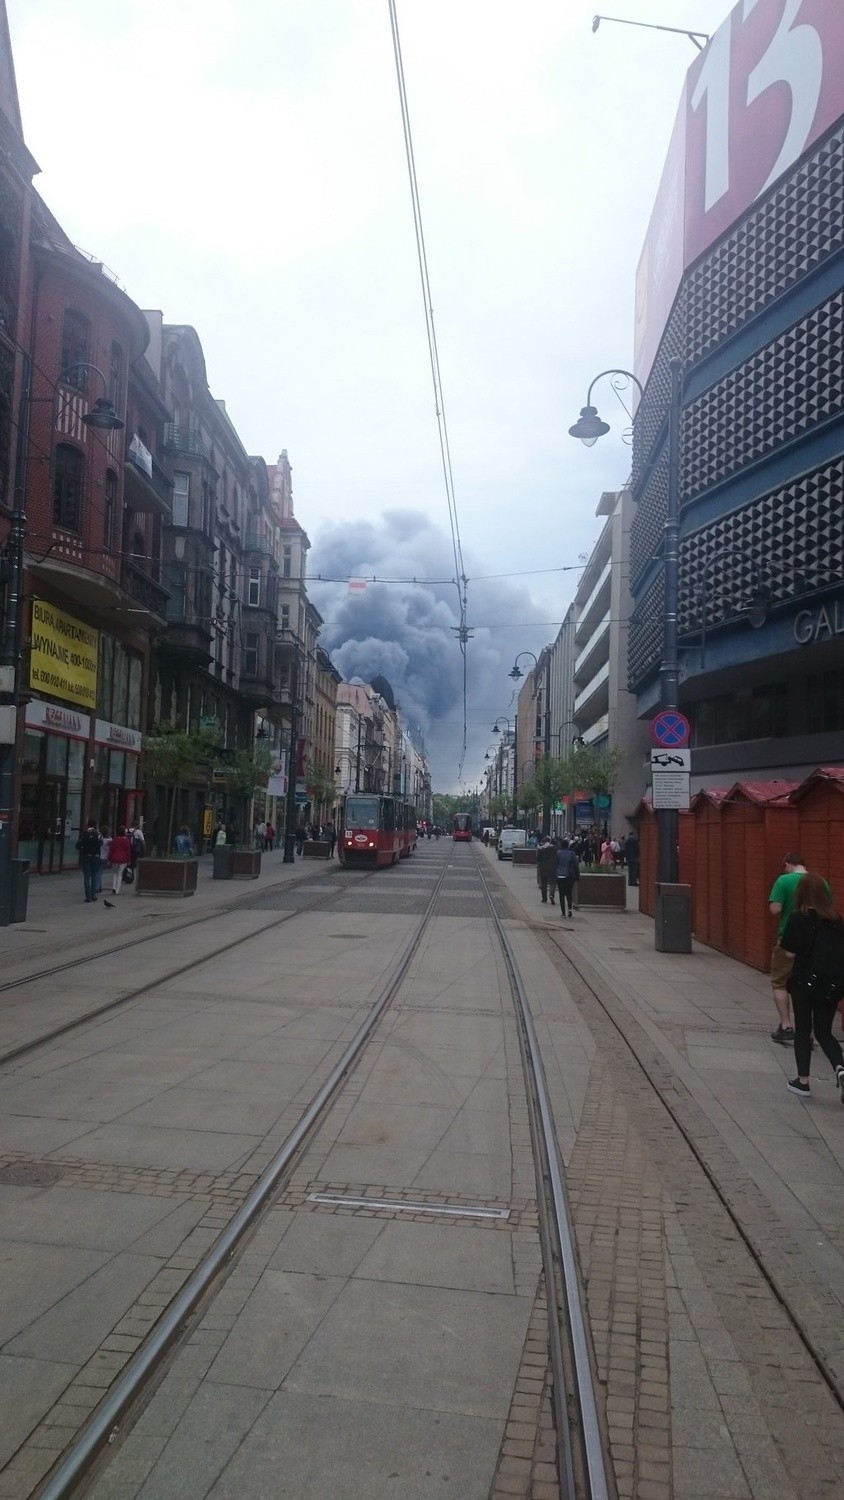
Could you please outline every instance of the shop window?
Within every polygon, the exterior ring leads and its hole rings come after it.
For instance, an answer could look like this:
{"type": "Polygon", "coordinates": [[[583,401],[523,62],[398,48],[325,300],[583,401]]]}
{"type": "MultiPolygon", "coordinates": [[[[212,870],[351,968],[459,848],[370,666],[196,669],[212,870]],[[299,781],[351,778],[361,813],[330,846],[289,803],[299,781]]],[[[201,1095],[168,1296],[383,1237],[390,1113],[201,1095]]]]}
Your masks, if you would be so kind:
{"type": "Polygon", "coordinates": [[[807,725],[809,733],[820,733],[844,730],[844,671],[839,669],[811,676],[807,680],[807,725]]]}
{"type": "Polygon", "coordinates": [[[105,479],[105,492],[103,533],[104,549],[106,553],[114,552],[115,536],[115,525],[117,509],[117,490],[118,482],[116,473],[112,470],[108,470],[105,479]]]}
{"type": "Polygon", "coordinates": [[[59,377],[63,384],[85,392],[87,385],[88,370],[80,367],[89,363],[90,339],[90,323],[87,317],[75,309],[69,308],[64,311],[62,322],[61,355],[59,377]]]}
{"type": "Polygon", "coordinates": [[[248,677],[256,677],[258,673],[258,645],[259,639],[257,633],[247,633],[245,637],[244,659],[244,674],[248,677]]]}
{"type": "Polygon", "coordinates": [[[185,527],[189,526],[189,508],[190,478],[189,474],[177,472],[174,475],[174,487],[172,504],[173,508],[172,524],[176,526],[185,527]]]}
{"type": "Polygon", "coordinates": [[[255,607],[260,606],[261,600],[261,571],[260,567],[250,567],[248,586],[248,605],[255,607]]]}
{"type": "Polygon", "coordinates": [[[694,707],[694,728],[693,745],[702,747],[783,736],[787,733],[788,715],[788,690],[785,681],[700,701],[694,707]]]}
{"type": "Polygon", "coordinates": [[[53,481],[53,522],[57,527],[76,532],[80,531],[83,464],[82,455],[79,450],[68,444],[61,443],[56,446],[53,481]]]}

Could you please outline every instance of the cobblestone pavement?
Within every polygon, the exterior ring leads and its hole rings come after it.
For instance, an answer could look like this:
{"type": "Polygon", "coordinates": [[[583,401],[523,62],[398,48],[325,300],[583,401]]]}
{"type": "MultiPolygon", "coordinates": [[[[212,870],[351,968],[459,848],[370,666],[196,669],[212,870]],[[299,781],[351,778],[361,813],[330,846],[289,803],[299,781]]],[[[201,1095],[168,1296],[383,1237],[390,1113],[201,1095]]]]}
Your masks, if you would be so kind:
{"type": "Polygon", "coordinates": [[[844,1115],[825,1107],[817,1122],[788,1110],[781,1083],[789,1061],[768,1043],[770,1004],[763,978],[702,949],[692,959],[652,953],[653,925],[636,914],[579,913],[571,925],[534,915],[532,872],[506,871],[508,889],[528,921],[517,941],[519,954],[539,937],[597,1045],[580,1127],[567,1165],[599,1377],[605,1383],[610,1442],[620,1495],[647,1500],[833,1496],[844,1489],[844,1417],[810,1349],[816,1351],[833,1381],[840,1380],[842,1340],[838,1246],[825,1235],[820,1218],[835,1218],[842,1182],[840,1156],[823,1171],[827,1141],[844,1141],[844,1115]],[[810,1131],[824,1138],[816,1159],[822,1170],[812,1183],[801,1179],[798,1167],[810,1131]],[[758,1150],[766,1120],[778,1133],[775,1171],[758,1150]],[[804,1233],[806,1203],[819,1208],[813,1237],[804,1233]],[[747,1109],[748,1074],[754,1108],[747,1109]]]}
{"type": "MultiPolygon", "coordinates": [[[[96,1500],[355,1495],[557,1498],[551,1390],[528,1120],[515,1025],[477,884],[476,851],[440,845],[375,881],[355,880],[332,905],[262,934],[266,922],[303,904],[290,875],[227,894],[212,923],[161,936],[143,965],[152,978],[236,934],[249,940],[43,1049],[4,1075],[0,1168],[0,1500],[25,1500],[249,1191],[354,1030],[447,859],[452,863],[432,932],[414,959],[410,980],[293,1172],[92,1491],[96,1500]]],[[[781,1092],[786,1059],[767,1040],[769,1013],[764,980],[702,949],[690,961],[651,952],[652,926],[638,915],[580,914],[570,927],[538,904],[532,870],[490,867],[536,1020],[572,1202],[606,1443],[620,1500],[813,1500],[844,1488],[843,1416],[810,1351],[817,1349],[835,1379],[841,1369],[840,1144],[843,1121],[820,1086],[810,1111],[781,1092]],[[766,1120],[777,1144],[765,1154],[766,1120]]],[[[115,967],[102,960],[32,990],[33,1011],[87,1004],[115,991],[115,967]]]]}

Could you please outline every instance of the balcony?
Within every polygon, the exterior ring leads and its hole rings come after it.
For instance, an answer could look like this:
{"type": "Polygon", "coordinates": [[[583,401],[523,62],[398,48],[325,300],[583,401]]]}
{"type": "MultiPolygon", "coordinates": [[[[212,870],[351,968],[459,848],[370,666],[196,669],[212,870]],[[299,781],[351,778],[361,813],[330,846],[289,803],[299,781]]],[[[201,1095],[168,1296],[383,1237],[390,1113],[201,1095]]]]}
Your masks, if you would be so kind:
{"type": "Polygon", "coordinates": [[[167,628],[158,641],[159,649],[186,662],[201,666],[205,666],[212,656],[212,632],[210,622],[206,617],[187,614],[174,615],[174,604],[177,608],[181,602],[176,595],[171,595],[167,607],[167,628]]]}
{"type": "Polygon", "coordinates": [[[211,451],[200,435],[195,429],[179,426],[169,422],[165,426],[164,441],[164,446],[167,450],[203,459],[211,463],[211,451]]]}
{"type": "Polygon", "coordinates": [[[602,614],[609,608],[611,591],[610,584],[613,563],[609,559],[602,569],[585,603],[579,612],[579,616],[575,629],[575,644],[579,645],[588,635],[597,623],[595,612],[599,605],[602,614]]]}
{"type": "Polygon", "coordinates": [[[256,531],[249,529],[246,534],[245,545],[245,551],[272,557],[274,555],[274,551],[272,539],[259,535],[256,531]]]}
{"type": "Polygon", "coordinates": [[[573,712],[576,718],[587,717],[594,718],[608,709],[608,700],[609,662],[606,662],[576,697],[574,701],[573,712]]]}
{"type": "Polygon", "coordinates": [[[124,559],[121,570],[121,582],[123,589],[155,619],[164,622],[169,598],[169,591],[151,577],[137,561],[124,559]]]}
{"type": "Polygon", "coordinates": [[[124,461],[124,497],[127,508],[137,512],[150,512],[160,515],[165,522],[170,522],[172,515],[172,500],[173,482],[156,459],[135,434],[128,438],[124,461]]]}
{"type": "Polygon", "coordinates": [[[608,610],[575,659],[574,670],[574,679],[576,683],[582,680],[587,680],[607,658],[609,646],[610,614],[608,610]]]}

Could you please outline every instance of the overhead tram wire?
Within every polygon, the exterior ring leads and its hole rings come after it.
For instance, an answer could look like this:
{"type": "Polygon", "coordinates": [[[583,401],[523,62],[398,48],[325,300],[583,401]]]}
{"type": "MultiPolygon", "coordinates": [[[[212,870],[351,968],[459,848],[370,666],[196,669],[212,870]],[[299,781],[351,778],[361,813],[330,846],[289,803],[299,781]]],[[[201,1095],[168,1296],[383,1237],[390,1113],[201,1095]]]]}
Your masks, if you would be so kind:
{"type": "Polygon", "coordinates": [[[471,636],[467,622],[467,597],[468,581],[464,566],[446,418],[421,209],[396,7],[395,0],[388,0],[388,4],[414,222],[414,226],[435,402],[439,439],[455,566],[455,584],[458,593],[460,622],[456,632],[463,660],[463,699],[464,721],[463,738],[458,778],[462,775],[467,747],[467,644],[471,636]]]}

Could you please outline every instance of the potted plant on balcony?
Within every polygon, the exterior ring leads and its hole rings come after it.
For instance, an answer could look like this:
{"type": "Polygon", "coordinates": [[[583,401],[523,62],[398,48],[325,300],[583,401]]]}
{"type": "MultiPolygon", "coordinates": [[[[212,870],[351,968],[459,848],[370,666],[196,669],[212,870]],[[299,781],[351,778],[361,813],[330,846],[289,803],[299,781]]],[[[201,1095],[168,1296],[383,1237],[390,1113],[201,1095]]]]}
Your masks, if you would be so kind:
{"type": "Polygon", "coordinates": [[[203,774],[213,758],[218,733],[207,728],[186,733],[171,722],[158,723],[143,742],[145,771],[148,779],[163,786],[166,793],[166,833],[156,854],[142,857],[137,864],[136,894],[171,894],[185,896],[194,894],[197,886],[198,860],[196,856],[185,857],[172,852],[176,809],[179,788],[195,780],[200,769],[203,774]]]}

